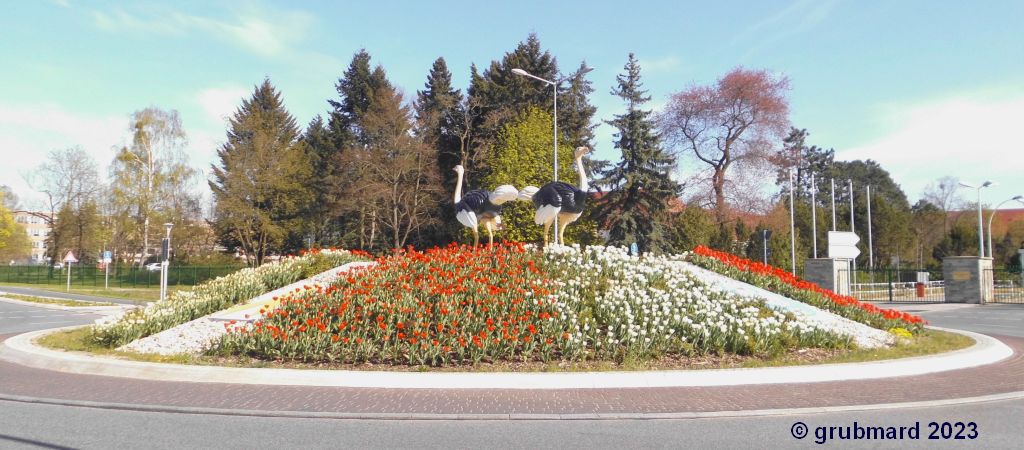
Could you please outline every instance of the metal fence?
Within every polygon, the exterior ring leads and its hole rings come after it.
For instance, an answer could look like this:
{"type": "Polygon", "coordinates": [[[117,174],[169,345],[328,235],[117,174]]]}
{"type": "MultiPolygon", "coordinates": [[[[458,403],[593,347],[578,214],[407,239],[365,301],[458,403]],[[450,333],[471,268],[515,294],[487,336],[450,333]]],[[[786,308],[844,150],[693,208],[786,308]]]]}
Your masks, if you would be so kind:
{"type": "Polygon", "coordinates": [[[989,300],[994,303],[1024,303],[1024,272],[999,269],[993,269],[988,271],[993,282],[993,290],[989,300]]]}
{"type": "Polygon", "coordinates": [[[914,302],[945,302],[944,286],[941,271],[894,269],[862,269],[854,272],[854,276],[851,280],[850,290],[851,296],[861,301],[914,302]]]}
{"type": "MultiPolygon", "coordinates": [[[[57,269],[50,266],[38,265],[15,265],[11,266],[0,266],[0,283],[43,284],[65,284],[67,280],[67,268],[57,269]]],[[[240,270],[240,266],[177,266],[172,264],[168,271],[168,285],[177,286],[190,286],[240,270]]],[[[109,287],[158,287],[160,282],[160,271],[126,265],[110,266],[109,279],[109,287]]],[[[106,270],[96,266],[73,266],[71,270],[71,286],[105,287],[106,270]]]]}

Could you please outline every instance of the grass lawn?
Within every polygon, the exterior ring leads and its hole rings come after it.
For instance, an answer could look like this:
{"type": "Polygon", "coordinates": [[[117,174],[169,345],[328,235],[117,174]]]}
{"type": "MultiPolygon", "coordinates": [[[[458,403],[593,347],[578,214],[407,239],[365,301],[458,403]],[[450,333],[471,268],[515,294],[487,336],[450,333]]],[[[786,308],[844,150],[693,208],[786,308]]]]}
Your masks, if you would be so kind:
{"type": "Polygon", "coordinates": [[[83,307],[106,306],[113,306],[115,303],[103,302],[91,302],[71,300],[66,299],[48,298],[15,294],[4,294],[3,297],[16,300],[35,303],[48,304],[71,307],[83,307]]]}
{"type": "MultiPolygon", "coordinates": [[[[68,292],[76,294],[132,300],[139,302],[147,302],[159,300],[159,286],[141,288],[124,288],[112,287],[105,289],[101,286],[72,286],[70,291],[66,291],[66,285],[62,284],[37,284],[15,283],[1,283],[0,290],[5,286],[9,286],[29,288],[62,293],[68,292]]],[[[191,289],[191,286],[185,286],[179,287],[171,286],[167,289],[169,293],[173,292],[179,289],[191,289]]]]}
{"type": "Polygon", "coordinates": [[[129,352],[123,352],[103,347],[94,343],[91,338],[92,334],[91,326],[84,326],[79,328],[48,334],[39,339],[36,343],[44,347],[58,350],[89,353],[94,355],[111,356],[120,358],[146,362],[175,363],[183,364],[192,363],[193,358],[188,355],[177,355],[167,356],[129,352]]]}
{"type": "Polygon", "coordinates": [[[974,340],[963,335],[937,330],[926,330],[912,339],[903,339],[896,346],[886,349],[858,350],[809,349],[792,351],[773,358],[734,355],[676,356],[644,361],[624,361],[620,363],[609,361],[560,362],[503,362],[440,368],[410,365],[378,365],[372,364],[346,365],[287,363],[242,357],[231,357],[176,355],[167,356],[122,352],[96,345],[90,341],[91,327],[82,328],[50,334],[36,342],[42,346],[57,350],[84,352],[137,361],[239,367],[357,370],[378,370],[416,372],[554,372],[672,370],[769,367],[878,361],[943,353],[973,346],[974,340]]]}

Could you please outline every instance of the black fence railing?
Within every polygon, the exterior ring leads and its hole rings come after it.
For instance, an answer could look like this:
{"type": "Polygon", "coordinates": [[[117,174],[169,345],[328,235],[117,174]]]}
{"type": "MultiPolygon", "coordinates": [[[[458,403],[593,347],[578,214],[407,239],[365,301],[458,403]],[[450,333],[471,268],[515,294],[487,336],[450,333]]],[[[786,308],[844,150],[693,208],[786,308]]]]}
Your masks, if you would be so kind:
{"type": "MultiPolygon", "coordinates": [[[[105,282],[106,270],[96,266],[72,266],[71,271],[71,286],[82,286],[103,287],[108,281],[110,287],[158,287],[160,282],[160,271],[126,265],[110,266],[109,280],[105,282]]],[[[11,266],[0,266],[0,283],[41,284],[63,284],[67,282],[67,267],[59,269],[50,266],[38,265],[15,265],[11,266]]],[[[168,270],[168,286],[192,286],[214,278],[232,273],[241,268],[237,266],[185,266],[171,264],[168,270]]]]}
{"type": "Polygon", "coordinates": [[[945,300],[944,284],[941,271],[906,269],[860,269],[852,273],[850,286],[851,296],[861,301],[910,302],[941,302],[945,300]]]}
{"type": "Polygon", "coordinates": [[[991,278],[993,282],[993,289],[990,301],[994,303],[1024,303],[1024,274],[1020,271],[1016,271],[1001,269],[993,269],[991,272],[991,278]]]}

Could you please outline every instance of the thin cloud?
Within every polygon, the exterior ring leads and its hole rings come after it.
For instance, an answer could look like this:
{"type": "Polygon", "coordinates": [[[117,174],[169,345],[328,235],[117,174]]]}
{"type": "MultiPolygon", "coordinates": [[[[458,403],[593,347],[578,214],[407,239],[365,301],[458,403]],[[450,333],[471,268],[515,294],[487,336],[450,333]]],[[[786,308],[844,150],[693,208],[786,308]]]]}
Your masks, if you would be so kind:
{"type": "Polygon", "coordinates": [[[641,68],[642,73],[667,72],[673,71],[681,66],[681,62],[677,56],[669,55],[664,57],[653,59],[639,59],[638,62],[641,68]]]}
{"type": "Polygon", "coordinates": [[[990,190],[994,197],[1019,195],[1024,189],[1020,174],[1024,167],[1024,148],[1019,141],[1019,119],[1024,116],[1024,90],[1017,89],[995,90],[951,96],[930,101],[901,105],[889,105],[882,107],[883,122],[890,131],[868,143],[837,153],[838,160],[871,159],[879,162],[903,188],[912,199],[920,195],[927,184],[942,176],[952,176],[965,180],[979,180],[986,179],[997,181],[1001,185],[990,190]]]}
{"type": "Polygon", "coordinates": [[[172,36],[184,36],[193,32],[202,32],[218,38],[257,54],[265,56],[279,56],[288,54],[295,45],[303,41],[307,31],[314,21],[313,16],[305,12],[295,11],[271,12],[253,8],[227,20],[188,14],[174,11],[154,11],[146,14],[132,13],[119,9],[92,12],[93,21],[96,27],[106,32],[155,33],[172,36]]]}
{"type": "Polygon", "coordinates": [[[206,118],[222,126],[239,106],[244,98],[248,96],[249,90],[239,86],[229,86],[227,87],[217,87],[205,89],[196,94],[195,101],[206,115],[206,118]]]}
{"type": "Polygon", "coordinates": [[[783,39],[812,30],[827,19],[838,4],[840,0],[797,0],[781,10],[759,21],[740,32],[732,40],[732,45],[738,45],[748,41],[755,40],[756,44],[749,48],[744,56],[744,58],[756,52],[760,49],[773,44],[783,39]]]}

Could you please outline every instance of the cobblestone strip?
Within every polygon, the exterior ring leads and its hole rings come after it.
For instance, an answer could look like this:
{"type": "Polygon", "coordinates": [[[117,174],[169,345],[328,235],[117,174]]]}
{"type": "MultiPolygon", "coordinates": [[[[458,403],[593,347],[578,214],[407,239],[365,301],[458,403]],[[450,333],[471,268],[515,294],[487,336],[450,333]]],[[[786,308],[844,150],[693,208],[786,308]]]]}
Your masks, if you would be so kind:
{"type": "Polygon", "coordinates": [[[270,386],[208,383],[166,382],[71,374],[30,368],[0,361],[0,395],[158,406],[205,408],[274,412],[324,412],[354,414],[407,414],[483,415],[548,414],[552,415],[665,414],[848,406],[931,401],[1009,393],[1024,391],[1024,338],[999,336],[1001,340],[1015,350],[1013,356],[996,364],[924,375],[875,380],[763,385],[663,388],[534,390],[508,389],[401,389],[270,386]]]}

